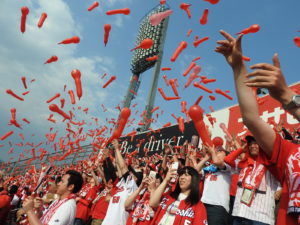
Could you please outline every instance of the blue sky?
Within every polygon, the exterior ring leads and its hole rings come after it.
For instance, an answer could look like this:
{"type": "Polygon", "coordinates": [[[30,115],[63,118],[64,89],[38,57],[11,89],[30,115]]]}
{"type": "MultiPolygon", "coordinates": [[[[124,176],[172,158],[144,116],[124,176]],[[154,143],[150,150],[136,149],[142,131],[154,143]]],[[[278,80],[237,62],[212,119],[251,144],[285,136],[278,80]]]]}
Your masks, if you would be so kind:
{"type": "MultiPolygon", "coordinates": [[[[8,141],[14,144],[22,142],[19,136],[20,132],[24,134],[26,141],[37,144],[46,140],[44,135],[49,132],[50,127],[59,132],[57,137],[66,136],[65,125],[58,115],[54,115],[57,124],[50,123],[47,119],[50,113],[46,100],[59,92],[66,100],[65,110],[72,109],[67,92],[63,92],[63,85],[67,84],[67,90],[71,89],[75,90],[74,82],[70,74],[72,69],[80,69],[82,74],[83,98],[74,105],[89,108],[88,115],[77,109],[74,112],[78,121],[84,119],[87,123],[84,132],[107,124],[106,119],[117,118],[118,110],[114,108],[124,99],[131,75],[130,64],[132,54],[131,50],[134,46],[140,19],[151,9],[159,4],[159,0],[112,0],[100,1],[100,6],[91,12],[86,11],[93,1],[39,0],[3,0],[0,9],[0,103],[0,136],[11,130],[16,132],[5,141],[0,142],[0,159],[7,160],[11,157],[16,157],[27,148],[14,146],[14,154],[7,154],[10,147],[8,141]],[[20,95],[25,91],[21,82],[21,76],[26,76],[30,92],[23,103],[4,93],[6,89],[11,89],[20,95]],[[23,5],[30,9],[25,34],[20,33],[20,10],[23,5]],[[105,11],[125,7],[131,8],[131,15],[106,16],[105,11]],[[10,110],[14,106],[17,110],[17,118],[23,130],[8,125],[10,118],[10,110]],[[56,45],[62,40],[76,35],[82,39],[79,45],[56,45]],[[103,43],[103,26],[107,23],[111,24],[112,28],[107,48],[103,43]],[[46,12],[48,16],[41,30],[36,26],[41,12],[46,12]],[[101,86],[112,75],[118,76],[116,80],[105,89],[101,86]],[[42,64],[53,55],[57,55],[60,60],[51,64],[42,64]],[[91,117],[97,117],[99,121],[98,127],[91,117]],[[32,124],[24,123],[21,118],[27,118],[32,124]],[[108,111],[104,113],[100,104],[104,104],[108,111]],[[102,81],[101,77],[104,73],[108,74],[102,81]],[[32,83],[28,83],[32,79],[37,79],[32,83]]],[[[163,57],[162,67],[172,67],[171,71],[162,72],[158,87],[162,87],[168,96],[173,96],[172,90],[163,83],[162,75],[166,74],[170,78],[177,78],[179,82],[179,93],[181,100],[165,102],[158,92],[155,104],[164,112],[151,127],[157,128],[168,122],[177,122],[169,115],[184,116],[180,111],[180,101],[186,100],[189,107],[200,95],[204,95],[201,105],[208,113],[210,104],[216,110],[238,103],[235,96],[231,70],[225,62],[224,58],[213,51],[216,45],[216,41],[222,39],[218,32],[221,28],[233,34],[253,24],[258,24],[262,27],[258,33],[246,35],[243,40],[244,54],[252,59],[247,65],[262,62],[270,62],[275,51],[279,54],[283,71],[289,84],[299,81],[299,66],[300,50],[293,42],[293,38],[300,35],[300,26],[299,19],[300,2],[296,0],[285,1],[263,0],[242,1],[232,0],[221,0],[216,6],[201,0],[184,1],[191,4],[191,19],[178,7],[182,1],[169,0],[168,3],[173,11],[169,23],[163,57]],[[217,94],[215,102],[210,101],[207,94],[191,85],[187,90],[183,88],[187,78],[182,76],[183,71],[197,55],[202,58],[196,63],[202,67],[201,75],[217,79],[216,83],[208,84],[207,87],[214,89],[218,87],[224,90],[230,90],[235,100],[231,101],[217,94]],[[181,41],[188,41],[188,47],[179,57],[175,63],[170,62],[170,57],[181,41]],[[207,36],[211,39],[195,48],[192,44],[196,35],[201,38],[207,36]],[[202,26],[199,21],[205,7],[209,9],[208,23],[202,26]],[[194,30],[190,37],[186,36],[188,29],[194,30]]],[[[152,73],[151,69],[142,75],[142,81],[137,98],[132,102],[139,104],[132,111],[131,119],[136,118],[135,123],[123,133],[130,132],[140,120],[139,115],[144,109],[152,73]],[[135,115],[136,110],[140,111],[135,115]]],[[[48,152],[53,151],[47,146],[43,146],[48,152]]]]}

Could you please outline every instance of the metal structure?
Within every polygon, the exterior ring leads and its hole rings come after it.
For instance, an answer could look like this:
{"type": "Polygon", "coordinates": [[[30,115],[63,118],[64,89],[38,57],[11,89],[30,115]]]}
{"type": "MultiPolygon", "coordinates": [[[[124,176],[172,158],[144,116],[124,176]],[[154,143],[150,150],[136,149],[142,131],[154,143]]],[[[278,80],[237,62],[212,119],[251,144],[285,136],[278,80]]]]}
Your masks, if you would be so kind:
{"type": "Polygon", "coordinates": [[[156,94],[158,81],[163,54],[163,51],[167,28],[168,26],[168,18],[161,21],[161,23],[156,26],[152,26],[149,21],[149,17],[154,14],[160,13],[170,9],[168,5],[159,5],[154,8],[141,19],[139,30],[136,42],[136,45],[139,45],[142,40],[149,38],[153,40],[154,42],[153,46],[149,49],[139,49],[135,50],[132,60],[131,65],[132,76],[130,82],[130,83],[124,102],[124,107],[130,107],[131,101],[134,99],[139,87],[140,83],[139,79],[141,74],[147,70],[154,66],[154,69],[152,77],[151,87],[149,91],[147,102],[145,109],[146,111],[144,119],[144,125],[138,131],[146,131],[150,127],[152,115],[151,111],[153,108],[154,103],[156,94]],[[158,56],[158,59],[154,61],[147,61],[146,59],[153,56],[158,56]]]}

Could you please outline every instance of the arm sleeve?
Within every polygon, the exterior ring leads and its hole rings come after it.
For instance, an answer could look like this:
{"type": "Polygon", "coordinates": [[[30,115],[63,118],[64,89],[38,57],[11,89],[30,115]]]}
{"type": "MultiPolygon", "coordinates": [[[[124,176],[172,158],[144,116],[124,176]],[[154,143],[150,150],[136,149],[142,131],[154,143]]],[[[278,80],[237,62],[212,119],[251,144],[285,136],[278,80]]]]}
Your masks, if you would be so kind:
{"type": "Polygon", "coordinates": [[[53,216],[48,224],[49,225],[69,225],[74,223],[74,219],[76,215],[76,204],[73,200],[69,200],[61,206],[53,216]]]}
{"type": "Polygon", "coordinates": [[[243,149],[241,148],[238,149],[232,152],[224,158],[224,161],[229,165],[234,168],[235,166],[235,161],[238,156],[243,152],[243,149]]]}

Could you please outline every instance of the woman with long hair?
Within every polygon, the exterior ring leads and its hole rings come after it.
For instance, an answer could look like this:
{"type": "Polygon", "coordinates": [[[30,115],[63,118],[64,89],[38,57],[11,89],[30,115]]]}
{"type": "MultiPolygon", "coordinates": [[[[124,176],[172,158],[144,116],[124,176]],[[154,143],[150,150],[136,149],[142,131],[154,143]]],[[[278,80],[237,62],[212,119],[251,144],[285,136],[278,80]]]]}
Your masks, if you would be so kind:
{"type": "Polygon", "coordinates": [[[156,213],[152,222],[152,225],[187,225],[185,224],[194,225],[206,225],[206,213],[205,208],[203,204],[200,200],[200,196],[199,185],[200,180],[198,172],[194,168],[190,167],[185,167],[179,170],[178,176],[178,180],[174,190],[165,192],[165,191],[171,180],[177,177],[177,173],[175,169],[170,169],[167,174],[165,178],[158,188],[152,193],[150,198],[149,205],[153,208],[157,208],[156,213]]]}

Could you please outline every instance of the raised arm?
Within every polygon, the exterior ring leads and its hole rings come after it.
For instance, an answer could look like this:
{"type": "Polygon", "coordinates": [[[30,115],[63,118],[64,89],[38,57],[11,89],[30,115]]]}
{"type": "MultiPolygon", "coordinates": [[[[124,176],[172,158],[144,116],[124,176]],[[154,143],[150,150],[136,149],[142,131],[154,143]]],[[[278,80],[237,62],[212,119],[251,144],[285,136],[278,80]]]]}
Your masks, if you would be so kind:
{"type": "Polygon", "coordinates": [[[260,117],[257,103],[256,98],[253,94],[252,89],[246,85],[247,77],[247,70],[243,62],[242,57],[242,49],[241,45],[242,35],[241,35],[236,39],[224,31],[219,32],[227,39],[220,41],[216,42],[221,46],[216,47],[215,51],[224,55],[229,65],[232,67],[234,75],[235,85],[237,95],[241,113],[242,114],[243,122],[246,125],[253,135],[258,143],[268,156],[271,156],[276,135],[273,129],[264,121],[260,117]]]}
{"type": "Polygon", "coordinates": [[[115,138],[112,142],[113,145],[115,149],[115,155],[117,166],[118,166],[120,170],[122,175],[124,175],[128,170],[128,168],[124,159],[121,154],[119,147],[119,144],[117,140],[115,138]]]}

